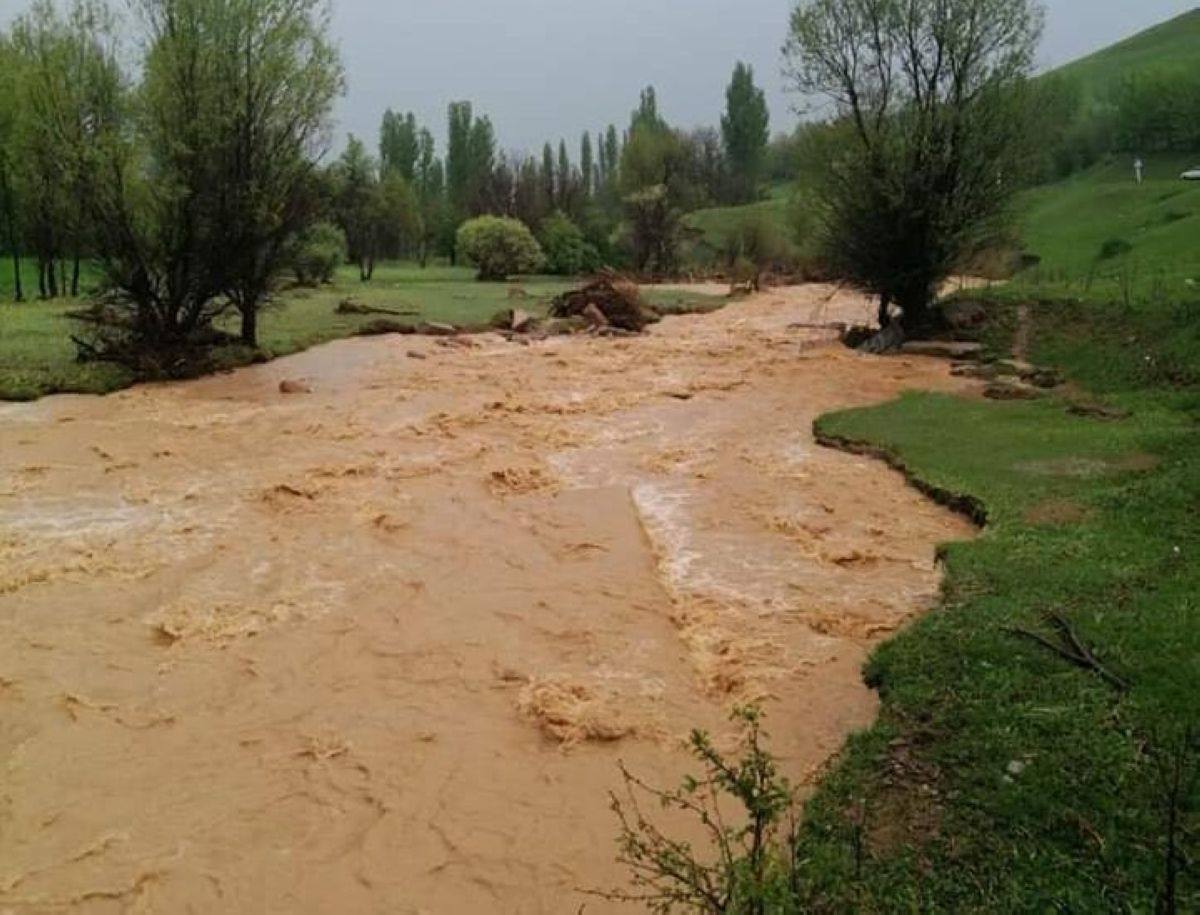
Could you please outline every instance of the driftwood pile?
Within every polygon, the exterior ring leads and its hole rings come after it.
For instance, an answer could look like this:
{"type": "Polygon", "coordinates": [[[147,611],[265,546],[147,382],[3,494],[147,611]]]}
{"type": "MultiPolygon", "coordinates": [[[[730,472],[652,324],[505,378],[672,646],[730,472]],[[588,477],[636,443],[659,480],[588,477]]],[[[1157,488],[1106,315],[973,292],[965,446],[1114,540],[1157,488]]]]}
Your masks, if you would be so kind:
{"type": "Polygon", "coordinates": [[[607,326],[630,332],[639,333],[649,325],[659,320],[660,315],[642,299],[638,286],[630,281],[614,275],[604,275],[577,289],[566,292],[553,301],[550,308],[550,315],[555,318],[585,318],[592,324],[602,323],[607,326]]]}

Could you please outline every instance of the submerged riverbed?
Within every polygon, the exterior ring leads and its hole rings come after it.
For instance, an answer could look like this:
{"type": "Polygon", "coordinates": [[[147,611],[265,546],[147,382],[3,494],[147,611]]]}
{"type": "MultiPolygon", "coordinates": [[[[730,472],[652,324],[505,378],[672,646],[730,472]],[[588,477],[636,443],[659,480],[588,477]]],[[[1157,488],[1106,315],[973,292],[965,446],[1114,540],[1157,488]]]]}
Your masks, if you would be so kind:
{"type": "Polygon", "coordinates": [[[62,397],[0,410],[0,908],[18,911],[554,912],[609,909],[578,890],[623,886],[607,792],[620,784],[617,760],[656,784],[674,784],[694,768],[682,742],[695,726],[726,736],[729,709],[750,700],[764,704],[772,748],[800,784],[876,712],[859,670],[871,647],[935,600],[937,543],[972,536],[970,524],[925,500],[877,462],[816,447],[810,425],[822,412],[889,399],[907,388],[964,390],[935,360],[859,357],[814,324],[870,318],[871,302],[828,286],[770,291],[710,315],[670,318],[641,339],[554,339],[525,346],[492,337],[444,341],[395,337],[338,342],[292,358],[193,383],[141,387],[102,399],[62,397]],[[283,379],[304,381],[311,394],[281,395],[283,379]]]}

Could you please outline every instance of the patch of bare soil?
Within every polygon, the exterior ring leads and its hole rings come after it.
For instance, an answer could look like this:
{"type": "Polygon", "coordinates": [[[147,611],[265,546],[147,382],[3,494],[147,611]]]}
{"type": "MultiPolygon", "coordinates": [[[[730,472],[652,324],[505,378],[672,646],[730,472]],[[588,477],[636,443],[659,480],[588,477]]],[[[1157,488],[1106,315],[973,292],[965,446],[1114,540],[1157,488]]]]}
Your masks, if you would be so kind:
{"type": "Polygon", "coordinates": [[[1065,499],[1052,499],[1040,502],[1033,506],[1026,512],[1025,519],[1028,523],[1041,526],[1062,526],[1082,523],[1088,519],[1090,515],[1088,509],[1071,500],[1065,499]]]}
{"type": "Polygon", "coordinates": [[[693,768],[682,741],[694,726],[723,738],[733,704],[763,701],[783,767],[800,783],[875,715],[876,698],[861,682],[860,667],[874,643],[930,604],[938,591],[935,544],[972,535],[968,523],[927,501],[877,461],[817,447],[810,426],[821,412],[888,399],[908,388],[967,389],[933,359],[876,360],[848,352],[815,323],[867,321],[873,303],[830,286],[772,290],[709,315],[669,318],[642,337],[556,339],[519,346],[491,336],[459,348],[411,337],[362,338],[202,382],[136,388],[104,399],[62,397],[0,412],[0,912],[562,912],[580,909],[579,888],[622,886],[606,792],[621,785],[618,758],[647,780],[672,785],[693,768]],[[299,377],[312,393],[283,395],[280,382],[299,377]]]}

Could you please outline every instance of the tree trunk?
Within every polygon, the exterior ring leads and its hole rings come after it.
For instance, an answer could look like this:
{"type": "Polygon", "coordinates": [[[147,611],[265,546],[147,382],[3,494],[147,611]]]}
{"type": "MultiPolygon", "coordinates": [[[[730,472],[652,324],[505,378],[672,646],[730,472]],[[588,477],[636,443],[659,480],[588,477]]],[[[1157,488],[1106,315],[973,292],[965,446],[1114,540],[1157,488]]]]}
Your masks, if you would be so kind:
{"type": "Polygon", "coordinates": [[[255,348],[258,347],[258,307],[248,307],[242,309],[241,314],[242,318],[241,327],[241,340],[244,345],[255,348]]]}
{"type": "Polygon", "coordinates": [[[890,293],[885,293],[881,295],[878,315],[878,319],[881,329],[886,329],[890,324],[892,320],[890,310],[892,302],[892,297],[890,293]]]}
{"type": "Polygon", "coordinates": [[[24,301],[21,270],[20,246],[16,228],[16,220],[14,202],[14,196],[6,163],[0,163],[0,191],[5,214],[5,223],[13,266],[14,301],[19,302],[24,301]]]}
{"type": "Polygon", "coordinates": [[[934,325],[933,305],[936,300],[936,291],[933,285],[923,285],[918,288],[906,288],[894,292],[894,302],[901,310],[901,324],[911,339],[938,329],[934,325]]]}
{"type": "Polygon", "coordinates": [[[14,285],[14,302],[21,302],[24,300],[23,291],[21,269],[21,258],[20,253],[14,239],[12,243],[12,254],[14,285]]]}
{"type": "Polygon", "coordinates": [[[76,299],[79,295],[79,289],[81,266],[81,258],[78,251],[74,254],[73,263],[71,285],[71,296],[76,299]]]}

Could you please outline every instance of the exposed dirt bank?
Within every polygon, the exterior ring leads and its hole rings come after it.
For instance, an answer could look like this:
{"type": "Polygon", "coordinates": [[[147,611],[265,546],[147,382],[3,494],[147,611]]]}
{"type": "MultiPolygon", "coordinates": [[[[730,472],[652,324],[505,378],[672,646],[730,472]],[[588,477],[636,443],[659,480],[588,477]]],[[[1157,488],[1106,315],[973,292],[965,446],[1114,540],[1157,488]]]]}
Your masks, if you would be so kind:
{"type": "Polygon", "coordinates": [[[648,779],[671,784],[692,768],[680,741],[694,725],[722,733],[732,704],[763,699],[776,751],[801,781],[876,711],[858,671],[869,648],[931,602],[936,591],[935,544],[972,533],[967,522],[928,502],[877,462],[816,447],[809,430],[820,412],[886,399],[909,387],[960,389],[934,360],[861,358],[799,324],[869,319],[872,303],[817,286],[769,292],[710,315],[670,319],[634,340],[555,340],[527,347],[484,337],[471,344],[397,337],[343,342],[221,378],[130,390],[105,399],[61,398],[0,408],[0,910],[95,912],[564,912],[578,909],[577,888],[620,884],[606,790],[618,784],[617,758],[648,779]],[[284,379],[301,380],[314,393],[280,394],[284,379]]]}

